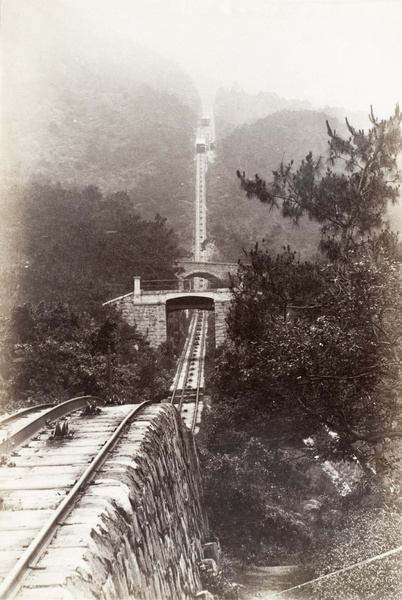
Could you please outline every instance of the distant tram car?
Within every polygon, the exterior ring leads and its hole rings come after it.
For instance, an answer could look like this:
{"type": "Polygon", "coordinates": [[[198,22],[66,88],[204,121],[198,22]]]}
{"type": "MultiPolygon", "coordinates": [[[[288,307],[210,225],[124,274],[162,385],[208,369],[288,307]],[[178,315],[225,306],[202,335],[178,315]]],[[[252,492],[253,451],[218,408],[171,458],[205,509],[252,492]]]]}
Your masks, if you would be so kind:
{"type": "Polygon", "coordinates": [[[202,116],[201,119],[201,126],[209,126],[210,124],[210,117],[208,116],[202,116]]]}
{"type": "Polygon", "coordinates": [[[196,152],[199,153],[205,153],[207,149],[207,144],[206,139],[202,138],[198,138],[197,140],[196,138],[196,152]]]}

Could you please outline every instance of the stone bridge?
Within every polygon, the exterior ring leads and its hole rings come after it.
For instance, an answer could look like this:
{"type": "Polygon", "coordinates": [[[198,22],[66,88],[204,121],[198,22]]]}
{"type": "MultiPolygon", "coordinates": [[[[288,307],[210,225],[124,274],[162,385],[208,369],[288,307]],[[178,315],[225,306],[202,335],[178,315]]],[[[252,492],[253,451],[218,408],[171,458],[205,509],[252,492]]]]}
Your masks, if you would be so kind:
{"type": "MultiPolygon", "coordinates": [[[[224,342],[226,331],[226,316],[230,301],[231,295],[227,288],[199,290],[184,290],[183,283],[177,280],[175,290],[147,290],[141,289],[141,278],[135,276],[133,292],[106,302],[104,305],[114,305],[122,314],[125,321],[132,325],[136,325],[139,332],[146,336],[153,347],[156,347],[167,340],[167,317],[169,313],[179,310],[196,309],[215,311],[215,343],[217,347],[224,342]]],[[[202,276],[197,272],[197,276],[202,276]]]]}
{"type": "Polygon", "coordinates": [[[183,279],[188,279],[197,277],[213,281],[217,281],[228,282],[229,278],[229,274],[233,275],[237,272],[238,263],[194,261],[177,261],[177,266],[183,270],[179,273],[179,277],[183,279]]]}

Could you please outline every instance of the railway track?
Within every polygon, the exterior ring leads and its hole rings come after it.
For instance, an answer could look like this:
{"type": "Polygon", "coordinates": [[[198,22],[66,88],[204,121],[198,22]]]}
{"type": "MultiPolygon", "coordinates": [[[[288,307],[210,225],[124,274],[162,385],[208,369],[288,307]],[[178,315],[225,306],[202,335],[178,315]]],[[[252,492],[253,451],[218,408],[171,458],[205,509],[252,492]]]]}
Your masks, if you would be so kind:
{"type": "MultiPolygon", "coordinates": [[[[207,332],[207,318],[204,312],[196,310],[193,314],[187,338],[178,366],[171,392],[171,403],[178,404],[178,409],[186,426],[195,434],[201,418],[203,406],[204,366],[207,332]]],[[[208,160],[209,143],[212,138],[211,118],[201,118],[201,125],[197,131],[197,137],[206,142],[200,150],[196,152],[195,224],[194,257],[197,262],[205,260],[204,244],[207,238],[206,231],[206,175],[208,160]]],[[[194,278],[194,285],[197,290],[203,290],[207,288],[208,282],[202,278],[194,278]]]]}
{"type": "Polygon", "coordinates": [[[204,311],[195,310],[190,323],[188,336],[181,356],[179,362],[176,374],[171,391],[171,403],[176,404],[185,424],[192,432],[196,433],[201,417],[203,406],[204,376],[204,363],[206,347],[207,331],[207,317],[204,311]]]}
{"type": "MultiPolygon", "coordinates": [[[[58,405],[47,404],[26,409],[0,418],[0,600],[15,598],[31,571],[37,567],[41,557],[53,539],[52,548],[58,544],[57,531],[64,523],[76,504],[130,424],[148,402],[136,405],[104,406],[98,409],[95,397],[83,396],[58,405]]],[[[195,434],[200,422],[203,405],[204,379],[204,363],[208,322],[205,312],[194,309],[185,346],[178,365],[170,400],[178,409],[186,426],[195,434]]],[[[195,254],[198,260],[204,258],[203,243],[206,237],[205,176],[207,161],[203,154],[197,157],[195,254]]]]}
{"type": "Polygon", "coordinates": [[[90,398],[84,396],[49,409],[39,410],[39,417],[29,422],[29,431],[22,434],[25,425],[8,438],[9,450],[5,461],[3,456],[0,471],[0,598],[14,598],[29,573],[36,565],[41,556],[86,487],[91,481],[131,422],[149,402],[136,405],[106,406],[99,410],[90,398]]]}
{"type": "MultiPolygon", "coordinates": [[[[24,410],[0,419],[0,598],[12,600],[22,588],[30,572],[36,568],[41,557],[70,514],[79,498],[106,460],[109,453],[123,435],[129,424],[149,402],[135,405],[103,406],[99,409],[93,396],[82,396],[57,405],[43,405],[24,410]]],[[[184,349],[180,359],[172,391],[171,400],[180,413],[185,424],[191,431],[196,432],[203,406],[204,361],[207,331],[207,318],[205,312],[194,310],[192,316],[184,349]]]]}

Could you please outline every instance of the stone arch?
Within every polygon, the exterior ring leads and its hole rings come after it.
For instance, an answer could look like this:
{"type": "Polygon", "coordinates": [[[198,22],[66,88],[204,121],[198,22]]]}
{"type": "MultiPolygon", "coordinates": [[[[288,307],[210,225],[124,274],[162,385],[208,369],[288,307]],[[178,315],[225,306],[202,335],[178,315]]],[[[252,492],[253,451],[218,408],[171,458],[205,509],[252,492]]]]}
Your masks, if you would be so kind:
{"type": "Polygon", "coordinates": [[[183,279],[187,280],[191,278],[195,278],[196,277],[206,279],[210,281],[217,282],[218,282],[222,279],[219,276],[213,273],[206,271],[198,270],[196,270],[192,272],[187,272],[186,274],[181,276],[183,279]]]}
{"type": "Polygon", "coordinates": [[[226,287],[229,280],[229,274],[234,275],[237,271],[238,267],[238,263],[224,263],[216,262],[194,261],[185,261],[184,260],[176,262],[180,270],[178,275],[181,280],[186,280],[197,277],[209,280],[214,283],[218,283],[225,282],[222,287],[226,287]]]}
{"type": "Polygon", "coordinates": [[[221,345],[224,341],[226,333],[226,316],[230,305],[231,295],[228,289],[213,289],[200,292],[168,291],[142,291],[138,277],[134,287],[134,292],[108,301],[103,305],[113,304],[122,314],[125,321],[132,325],[136,325],[139,332],[147,337],[152,347],[156,347],[167,340],[167,319],[169,312],[190,309],[197,309],[214,311],[215,319],[215,342],[217,346],[221,345]]]}
{"type": "Polygon", "coordinates": [[[178,297],[171,298],[166,300],[166,322],[170,313],[181,310],[194,309],[213,311],[214,315],[214,325],[215,345],[220,346],[224,341],[226,334],[226,317],[229,306],[229,302],[227,299],[223,300],[205,294],[203,295],[182,295],[178,297]]]}
{"type": "Polygon", "coordinates": [[[197,285],[195,281],[197,279],[201,279],[209,281],[208,287],[211,289],[228,288],[228,281],[220,277],[214,273],[199,270],[192,272],[181,275],[181,279],[185,284],[186,287],[183,289],[196,289],[197,285]]]}

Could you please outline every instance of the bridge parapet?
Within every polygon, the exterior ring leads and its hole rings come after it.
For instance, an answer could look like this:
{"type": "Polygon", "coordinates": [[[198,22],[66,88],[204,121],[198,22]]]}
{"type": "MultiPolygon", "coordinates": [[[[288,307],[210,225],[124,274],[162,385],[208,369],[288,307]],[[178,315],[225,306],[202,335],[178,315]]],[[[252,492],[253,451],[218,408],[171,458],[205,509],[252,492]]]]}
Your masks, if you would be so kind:
{"type": "Polygon", "coordinates": [[[172,298],[180,295],[185,296],[194,295],[212,298],[225,296],[225,299],[229,299],[230,293],[228,287],[212,288],[206,289],[202,286],[191,280],[143,280],[139,277],[134,277],[134,283],[133,302],[136,303],[166,301],[172,298]]]}
{"type": "Polygon", "coordinates": [[[237,271],[238,267],[238,263],[220,262],[190,261],[185,261],[181,260],[176,263],[182,270],[179,277],[183,279],[187,279],[191,277],[202,277],[206,279],[215,280],[228,281],[230,275],[234,275],[237,271]]]}

